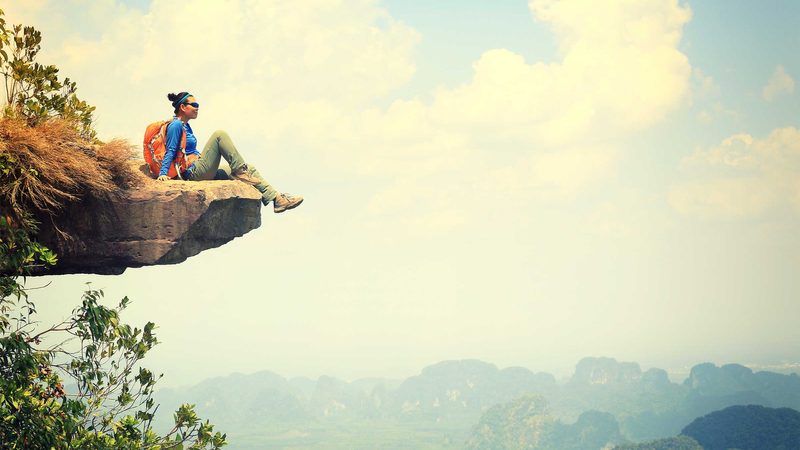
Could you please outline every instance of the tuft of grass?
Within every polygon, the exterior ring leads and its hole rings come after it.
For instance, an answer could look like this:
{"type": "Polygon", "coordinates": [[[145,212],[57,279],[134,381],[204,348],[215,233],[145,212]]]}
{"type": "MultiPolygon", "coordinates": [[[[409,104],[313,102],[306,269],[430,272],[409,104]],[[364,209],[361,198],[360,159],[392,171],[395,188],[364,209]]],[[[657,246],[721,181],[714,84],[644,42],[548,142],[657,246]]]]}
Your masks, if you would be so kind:
{"type": "Polygon", "coordinates": [[[0,204],[10,209],[18,218],[33,209],[53,215],[66,204],[80,199],[85,193],[97,196],[117,194],[136,183],[137,178],[127,162],[134,156],[133,147],[124,140],[118,139],[106,143],[96,144],[81,137],[73,122],[55,117],[30,128],[24,120],[11,117],[0,118],[0,204]]]}

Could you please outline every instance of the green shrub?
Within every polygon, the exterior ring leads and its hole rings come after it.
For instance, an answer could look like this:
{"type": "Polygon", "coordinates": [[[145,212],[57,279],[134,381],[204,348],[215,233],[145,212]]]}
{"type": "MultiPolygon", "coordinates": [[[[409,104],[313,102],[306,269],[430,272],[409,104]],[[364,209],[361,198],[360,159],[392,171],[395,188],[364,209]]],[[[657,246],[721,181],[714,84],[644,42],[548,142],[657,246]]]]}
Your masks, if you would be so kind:
{"type": "MultiPolygon", "coordinates": [[[[126,296],[114,308],[102,305],[103,292],[89,288],[83,294],[80,305],[61,323],[46,327],[35,320],[36,308],[25,286],[26,277],[33,268],[56,264],[56,255],[35,240],[37,224],[32,218],[33,209],[56,211],[62,202],[73,200],[85,191],[110,192],[121,178],[110,170],[124,157],[125,144],[114,142],[98,147],[91,124],[91,114],[94,108],[77,99],[75,83],[57,78],[58,68],[37,64],[34,59],[40,48],[41,34],[31,27],[14,26],[8,30],[0,9],[0,68],[5,78],[7,104],[0,125],[0,448],[25,450],[76,449],[217,449],[225,445],[225,435],[214,431],[212,424],[197,417],[193,405],[183,405],[174,413],[174,427],[163,436],[153,431],[151,424],[157,406],[151,397],[159,377],[141,365],[142,360],[157,342],[152,322],[138,329],[122,322],[120,315],[129,303],[126,296]],[[43,175],[55,165],[46,163],[50,143],[63,144],[57,137],[69,136],[74,158],[89,157],[93,169],[105,172],[91,175],[85,183],[77,182],[61,159],[62,178],[55,172],[43,175]]],[[[73,165],[79,169],[86,164],[76,159],[73,165]]]]}
{"type": "Polygon", "coordinates": [[[32,127],[41,121],[54,116],[74,121],[82,136],[88,139],[94,139],[96,135],[92,127],[92,115],[95,109],[76,96],[77,84],[68,78],[59,81],[57,66],[51,65],[45,66],[34,61],[41,48],[41,32],[30,26],[16,25],[8,28],[0,9],[0,71],[4,78],[6,98],[5,115],[18,115],[25,118],[32,127]]]}

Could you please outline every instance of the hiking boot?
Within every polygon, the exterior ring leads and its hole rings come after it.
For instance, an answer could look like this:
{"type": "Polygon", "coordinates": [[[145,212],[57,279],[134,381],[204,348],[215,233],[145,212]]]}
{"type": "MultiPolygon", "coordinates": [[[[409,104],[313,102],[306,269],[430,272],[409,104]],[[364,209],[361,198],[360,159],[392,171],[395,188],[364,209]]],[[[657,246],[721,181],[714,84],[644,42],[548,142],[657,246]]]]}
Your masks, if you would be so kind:
{"type": "Polygon", "coordinates": [[[258,184],[263,183],[263,180],[253,175],[249,169],[247,165],[244,165],[236,171],[231,174],[232,178],[254,186],[258,184]]]}
{"type": "Polygon", "coordinates": [[[274,213],[280,213],[298,206],[303,202],[303,196],[294,196],[290,194],[286,193],[280,193],[273,201],[274,213]]]}

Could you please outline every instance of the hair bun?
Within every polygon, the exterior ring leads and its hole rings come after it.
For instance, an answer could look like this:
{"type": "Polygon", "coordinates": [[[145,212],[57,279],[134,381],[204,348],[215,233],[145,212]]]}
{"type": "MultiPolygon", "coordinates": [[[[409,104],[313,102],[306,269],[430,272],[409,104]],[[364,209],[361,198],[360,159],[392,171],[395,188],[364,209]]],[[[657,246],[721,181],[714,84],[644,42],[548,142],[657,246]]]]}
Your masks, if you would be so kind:
{"type": "Polygon", "coordinates": [[[171,93],[170,92],[167,96],[167,97],[170,102],[174,102],[175,101],[179,98],[177,94],[171,93]]]}

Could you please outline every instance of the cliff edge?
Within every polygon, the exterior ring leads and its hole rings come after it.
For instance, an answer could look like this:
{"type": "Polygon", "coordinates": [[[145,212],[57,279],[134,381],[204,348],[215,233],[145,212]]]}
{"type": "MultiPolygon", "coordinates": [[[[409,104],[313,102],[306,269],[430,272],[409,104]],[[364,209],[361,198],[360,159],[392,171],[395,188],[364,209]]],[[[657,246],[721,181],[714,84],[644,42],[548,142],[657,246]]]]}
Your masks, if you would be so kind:
{"type": "Polygon", "coordinates": [[[34,274],[39,275],[82,273],[120,274],[130,267],[179,263],[207,249],[218,247],[260,226],[260,194],[253,187],[238,181],[213,181],[191,182],[178,181],[158,182],[147,175],[142,161],[131,162],[138,179],[135,187],[118,194],[104,197],[87,196],[80,201],[68,205],[54,217],[42,217],[38,240],[58,254],[58,265],[34,274]]]}

